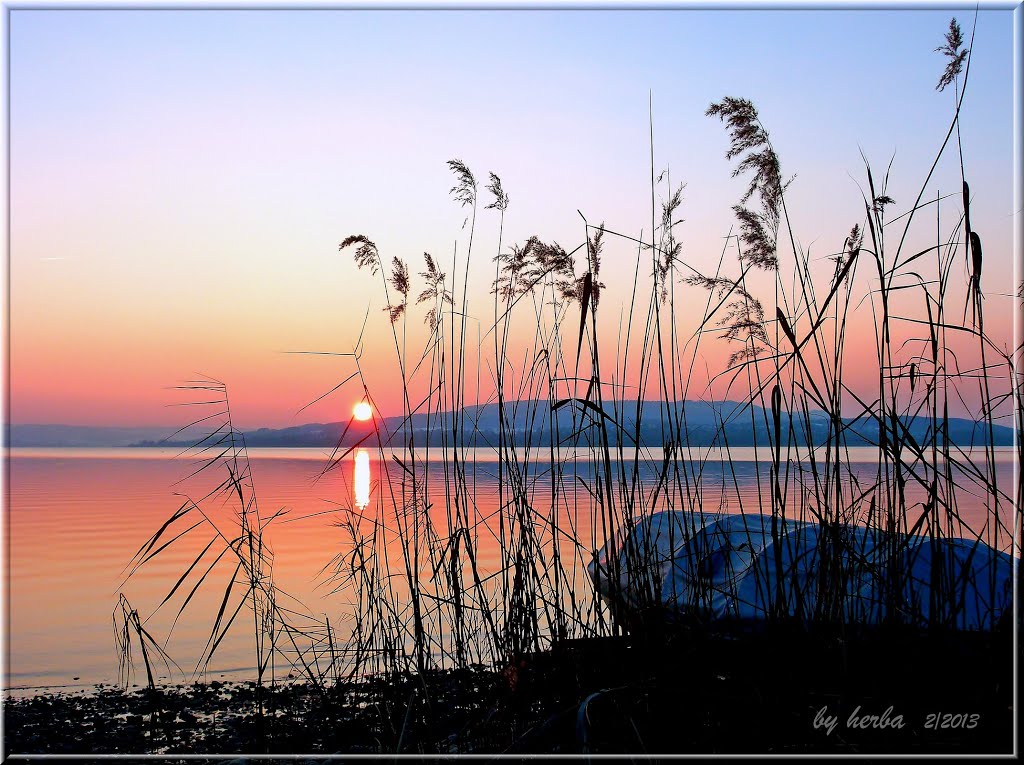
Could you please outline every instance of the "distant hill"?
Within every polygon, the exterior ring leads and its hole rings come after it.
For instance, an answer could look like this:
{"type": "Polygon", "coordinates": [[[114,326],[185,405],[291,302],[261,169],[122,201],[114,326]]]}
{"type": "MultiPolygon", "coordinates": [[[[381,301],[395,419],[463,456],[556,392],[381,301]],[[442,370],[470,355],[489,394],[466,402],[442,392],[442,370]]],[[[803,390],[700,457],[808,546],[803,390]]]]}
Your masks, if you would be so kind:
{"type": "MultiPolygon", "coordinates": [[[[606,405],[602,413],[576,401],[562,401],[554,412],[547,401],[531,400],[505,403],[506,444],[548,446],[553,433],[562,445],[597,443],[600,420],[606,421],[610,444],[661,446],[673,437],[695,446],[748,446],[769,444],[768,418],[761,407],[747,408],[735,401],[713,402],[689,401],[669,403],[656,401],[628,402],[619,406],[606,405]]],[[[49,425],[18,425],[9,428],[11,446],[187,446],[193,436],[179,435],[173,443],[160,441],[168,434],[157,428],[113,428],[49,425]]],[[[282,429],[261,428],[244,432],[248,447],[309,447],[332,448],[341,441],[343,446],[377,445],[377,437],[369,423],[311,423],[282,429]]],[[[402,417],[384,418],[382,430],[391,433],[391,445],[410,437],[416,446],[452,444],[457,422],[452,412],[413,415],[403,429],[402,417]]],[[[462,412],[461,428],[468,446],[490,447],[499,445],[499,413],[497,404],[466,407],[462,412]]],[[[782,422],[784,432],[792,428],[796,443],[823,442],[828,430],[828,419],[822,412],[811,412],[807,423],[802,415],[782,422]]],[[[962,446],[986,444],[988,428],[969,419],[951,418],[948,424],[950,442],[962,446]]],[[[866,418],[844,420],[847,446],[876,445],[879,427],[866,418]]],[[[902,420],[912,438],[921,443],[929,438],[930,420],[919,417],[902,420]]],[[[1013,445],[1013,435],[1011,427],[994,426],[994,445],[1013,445]]]]}

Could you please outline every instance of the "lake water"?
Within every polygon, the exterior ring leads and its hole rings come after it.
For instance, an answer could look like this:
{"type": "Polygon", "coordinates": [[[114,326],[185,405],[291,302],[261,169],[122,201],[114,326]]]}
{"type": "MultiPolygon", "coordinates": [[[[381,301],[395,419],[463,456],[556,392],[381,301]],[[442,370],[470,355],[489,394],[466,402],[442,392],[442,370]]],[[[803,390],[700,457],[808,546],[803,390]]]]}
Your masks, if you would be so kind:
{"type": "MultiPolygon", "coordinates": [[[[184,501],[174,493],[195,489],[195,482],[176,483],[190,472],[189,464],[162,449],[65,450],[17,449],[10,451],[7,505],[9,609],[7,642],[9,657],[5,686],[19,693],[43,686],[82,687],[119,680],[112,614],[122,592],[145,620],[196,556],[198,540],[172,545],[124,582],[125,567],[140,547],[184,501]]],[[[344,629],[344,592],[334,592],[326,574],[333,557],[346,549],[345,533],[336,525],[346,508],[372,508],[385,490],[382,474],[402,471],[390,457],[382,463],[377,450],[359,450],[318,480],[328,456],[319,449],[250,450],[251,470],[263,517],[283,507],[290,511],[268,527],[277,585],[344,629]]],[[[769,501],[761,490],[769,465],[755,460],[753,449],[734,450],[732,466],[723,466],[712,453],[704,468],[705,497],[727,510],[741,499],[756,509],[758,501],[769,501]]],[[[223,588],[200,589],[165,645],[186,673],[169,677],[172,681],[189,680],[205,645],[223,588]]],[[[561,480],[567,505],[559,511],[558,523],[571,524],[581,546],[591,549],[604,542],[594,518],[589,515],[592,499],[586,486],[591,466],[586,460],[570,461],[575,474],[561,480]]],[[[239,623],[224,641],[203,677],[211,679],[253,676],[252,638],[239,623]]],[[[486,518],[497,509],[498,485],[493,452],[479,452],[470,479],[476,517],[486,518]]],[[[551,494],[551,471],[534,454],[528,488],[540,507],[551,494]]],[[[432,462],[429,467],[432,514],[445,508],[445,462],[432,462]]],[[[636,490],[650,498],[657,482],[661,456],[657,451],[640,472],[636,490]]],[[[985,508],[966,490],[959,496],[960,512],[968,524],[981,524],[985,508]]],[[[145,624],[162,641],[167,634],[177,608],[167,607],[145,624]]],[[[997,459],[999,480],[1008,492],[1013,480],[1013,452],[1000,448],[997,459]]],[[[583,597],[593,597],[583,569],[585,550],[572,572],[571,586],[583,597]]],[[[492,564],[488,551],[497,549],[495,539],[480,541],[482,569],[492,564]]],[[[854,462],[869,468],[874,450],[851,450],[854,462]]],[[[761,448],[756,455],[763,460],[769,453],[761,448]]]]}

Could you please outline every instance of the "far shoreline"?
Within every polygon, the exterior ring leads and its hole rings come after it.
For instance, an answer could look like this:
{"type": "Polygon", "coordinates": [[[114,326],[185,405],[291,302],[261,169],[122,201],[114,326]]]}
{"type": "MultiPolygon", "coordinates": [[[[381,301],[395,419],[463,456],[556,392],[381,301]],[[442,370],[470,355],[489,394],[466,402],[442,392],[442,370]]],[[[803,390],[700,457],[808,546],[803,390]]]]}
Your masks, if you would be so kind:
{"type": "MultiPolygon", "coordinates": [[[[12,458],[48,458],[135,459],[190,458],[186,447],[131,444],[116,446],[5,446],[5,456],[12,458]]],[[[770,447],[759,445],[735,447],[712,447],[692,446],[687,449],[687,459],[694,461],[748,463],[771,463],[770,447]]],[[[333,449],[310,446],[249,446],[245,449],[251,459],[292,459],[329,460],[333,449]]],[[[852,457],[850,464],[867,464],[877,461],[880,451],[876,446],[850,446],[844,451],[852,457]]],[[[559,459],[573,458],[580,462],[598,461],[603,458],[586,447],[555,447],[559,459]]],[[[438,463],[449,459],[453,448],[431,447],[415,447],[416,458],[438,463]]],[[[467,447],[459,452],[484,462],[497,461],[497,451],[490,447],[467,447]]],[[[991,448],[998,464],[1013,464],[1018,450],[1012,445],[997,445],[991,448]]],[[[403,447],[362,446],[350,451],[367,451],[373,459],[383,450],[386,459],[407,453],[403,447]]],[[[512,447],[516,454],[522,455],[529,451],[532,462],[548,463],[549,447],[512,447]]],[[[640,447],[640,459],[660,461],[665,453],[663,447],[640,447]]],[[[623,447],[622,452],[628,462],[634,459],[636,447],[623,447]]],[[[815,454],[824,453],[828,445],[814,447],[815,454]]],[[[612,448],[612,460],[617,460],[619,449],[612,448]]],[[[936,456],[941,465],[945,459],[941,453],[936,456]]],[[[985,446],[977,445],[974,450],[984,452],[985,446]]],[[[344,446],[339,453],[349,451],[344,446]]]]}

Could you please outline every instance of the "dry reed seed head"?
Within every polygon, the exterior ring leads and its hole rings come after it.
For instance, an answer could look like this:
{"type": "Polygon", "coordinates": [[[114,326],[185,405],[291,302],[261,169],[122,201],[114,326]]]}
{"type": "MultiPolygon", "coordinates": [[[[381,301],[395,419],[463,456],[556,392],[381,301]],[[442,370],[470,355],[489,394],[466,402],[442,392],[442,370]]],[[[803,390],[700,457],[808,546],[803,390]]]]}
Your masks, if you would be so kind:
{"type": "Polygon", "coordinates": [[[763,351],[757,345],[768,346],[769,340],[764,324],[764,309],[761,303],[742,287],[739,281],[718,277],[695,276],[685,278],[685,283],[707,289],[717,295],[719,300],[729,299],[724,308],[724,314],[715,324],[722,332],[720,337],[729,341],[743,342],[746,347],[733,353],[729,361],[729,366],[733,366],[736,362],[756,357],[763,351]]]}
{"type": "Polygon", "coordinates": [[[448,166],[456,176],[456,184],[451,188],[450,193],[463,207],[476,205],[477,183],[472,173],[466,165],[459,159],[448,160],[448,166]]]}
{"type": "Polygon", "coordinates": [[[576,276],[573,258],[558,242],[550,244],[545,243],[535,236],[531,236],[522,247],[512,246],[510,255],[502,269],[502,274],[495,282],[493,290],[506,297],[525,294],[533,289],[549,275],[558,294],[565,299],[575,300],[580,297],[580,282],[576,276]]]}
{"type": "Polygon", "coordinates": [[[659,275],[664,277],[675,263],[680,260],[682,244],[671,236],[662,248],[659,249],[659,275]]]}
{"type": "MultiPolygon", "coordinates": [[[[843,245],[842,252],[830,258],[836,265],[836,277],[838,277],[840,272],[844,269],[847,264],[859,255],[862,246],[864,233],[859,224],[855,224],[845,240],[843,245]]],[[[849,273],[847,273],[846,278],[847,284],[849,281],[849,273]]]]}
{"type": "Polygon", "coordinates": [[[853,258],[858,254],[863,242],[863,232],[857,223],[852,228],[844,246],[844,250],[853,258]]]}
{"type": "Polygon", "coordinates": [[[401,260],[396,255],[393,259],[392,268],[391,283],[395,290],[404,296],[408,294],[410,287],[409,271],[407,265],[401,260]]]}
{"type": "Polygon", "coordinates": [[[758,113],[752,102],[746,99],[729,97],[724,97],[720,103],[712,103],[706,111],[706,116],[717,116],[727,127],[731,135],[731,145],[726,155],[728,160],[751,148],[765,143],[766,137],[758,122],[758,113]]]}
{"type": "Polygon", "coordinates": [[[532,250],[536,264],[539,268],[557,275],[574,275],[574,263],[572,258],[557,241],[549,245],[535,239],[532,250]]]}
{"type": "Polygon", "coordinates": [[[509,202],[509,197],[503,190],[500,178],[494,172],[489,173],[491,181],[487,186],[487,190],[491,192],[495,199],[491,204],[487,205],[485,209],[496,209],[503,212],[507,209],[509,202]]]}
{"type": "Polygon", "coordinates": [[[959,25],[954,17],[950,21],[949,29],[945,35],[945,44],[934,49],[947,57],[948,62],[935,89],[940,92],[955,81],[963,66],[970,49],[962,49],[964,39],[959,25]]]}
{"type": "Polygon", "coordinates": [[[674,226],[683,221],[674,219],[674,214],[681,204],[682,194],[685,184],[681,184],[668,200],[663,203],[661,227],[662,244],[659,250],[654,276],[659,286],[659,292],[661,303],[667,302],[668,290],[667,278],[674,264],[680,260],[681,254],[681,243],[676,240],[673,233],[674,226]]]}
{"type": "Polygon", "coordinates": [[[441,272],[432,256],[424,251],[424,258],[426,265],[426,270],[420,273],[427,283],[427,287],[418,295],[416,302],[418,304],[433,300],[436,304],[431,307],[426,316],[428,325],[433,332],[439,323],[437,302],[453,304],[453,300],[450,292],[444,288],[445,273],[441,272]]]}
{"type": "Polygon", "coordinates": [[[364,235],[354,235],[345,238],[339,245],[339,251],[353,245],[359,245],[355,253],[355,259],[358,268],[369,267],[374,276],[380,268],[380,262],[379,253],[376,245],[364,235]]]}
{"type": "Polygon", "coordinates": [[[555,283],[555,287],[559,296],[566,300],[570,301],[580,300],[582,283],[578,280],[558,279],[555,283]]]}
{"type": "Polygon", "coordinates": [[[732,172],[734,177],[750,170],[754,171],[754,176],[741,201],[745,204],[756,190],[761,194],[763,203],[768,210],[778,208],[784,186],[781,179],[781,171],[777,156],[771,147],[767,133],[760,124],[756,108],[749,100],[726,97],[721,103],[711,105],[706,112],[706,116],[717,116],[725,123],[730,134],[731,143],[726,155],[726,159],[732,159],[748,151],[749,153],[732,172]]]}
{"type": "Polygon", "coordinates": [[[763,204],[767,210],[776,209],[781,201],[783,186],[781,178],[781,169],[776,154],[769,146],[759,151],[748,154],[737,166],[733,172],[733,176],[737,177],[746,172],[752,171],[753,177],[740,202],[746,203],[756,192],[761,195],[763,204]]]}
{"type": "Polygon", "coordinates": [[[423,253],[427,271],[420,273],[424,278],[431,280],[436,277],[439,271],[433,258],[427,251],[423,253]]]}
{"type": "Polygon", "coordinates": [[[728,340],[755,343],[768,344],[768,337],[764,325],[764,312],[762,304],[745,292],[741,297],[729,303],[724,318],[717,323],[725,330],[722,337],[728,340]]]}
{"type": "Polygon", "coordinates": [[[589,272],[577,278],[563,278],[558,280],[555,285],[561,297],[568,301],[582,303],[588,292],[590,301],[593,306],[598,306],[600,291],[605,285],[594,280],[592,274],[589,272]],[[588,291],[587,287],[588,277],[590,282],[588,291]]]}
{"type": "MultiPolygon", "coordinates": [[[[429,253],[424,252],[424,258],[426,265],[426,271],[420,272],[420,276],[435,290],[444,283],[446,274],[440,271],[435,261],[429,253]]],[[[421,293],[421,299],[417,302],[422,302],[424,295],[433,296],[434,292],[432,289],[421,293]]]]}
{"type": "Polygon", "coordinates": [[[743,246],[741,253],[741,260],[764,270],[775,270],[778,265],[776,236],[771,221],[766,220],[764,216],[739,205],[732,208],[740,224],[739,239],[743,246]]]}
{"type": "Polygon", "coordinates": [[[741,204],[733,208],[739,219],[741,228],[740,239],[746,247],[745,259],[758,268],[773,270],[777,268],[776,242],[783,194],[788,182],[783,182],[779,160],[771,146],[766,132],[760,124],[756,108],[749,100],[726,97],[718,104],[713,103],[706,112],[707,116],[717,116],[726,124],[731,143],[725,158],[731,159],[746,153],[731,174],[735,177],[750,172],[752,176],[749,184],[741,199],[741,204]],[[756,214],[744,205],[757,193],[762,211],[756,214]]]}
{"type": "Polygon", "coordinates": [[[892,197],[883,194],[875,197],[873,201],[872,207],[875,213],[880,214],[884,213],[884,207],[895,203],[895,201],[892,197]]]}
{"type": "Polygon", "coordinates": [[[392,305],[386,306],[383,310],[389,313],[389,319],[392,324],[396,323],[398,319],[405,313],[406,303],[404,302],[397,305],[392,305]]]}
{"type": "Polygon", "coordinates": [[[737,281],[721,277],[707,277],[700,274],[684,278],[684,282],[692,286],[702,287],[711,291],[716,291],[720,300],[724,298],[730,291],[736,289],[742,291],[742,288],[737,281]]]}
{"type": "Polygon", "coordinates": [[[591,268],[595,276],[599,275],[601,264],[601,254],[603,246],[603,239],[605,232],[605,224],[602,222],[595,233],[588,241],[588,249],[590,258],[591,268]]]}
{"type": "Polygon", "coordinates": [[[534,243],[538,241],[536,237],[532,237],[522,246],[512,244],[508,255],[503,257],[499,254],[496,259],[505,261],[500,274],[493,285],[492,292],[496,292],[506,299],[514,297],[518,287],[517,283],[519,275],[525,270],[528,264],[534,243]]]}
{"type": "Polygon", "coordinates": [[[676,190],[662,205],[662,226],[663,232],[669,232],[677,223],[682,222],[673,220],[676,210],[681,206],[682,194],[686,184],[681,184],[676,190]]]}
{"type": "Polygon", "coordinates": [[[727,363],[727,367],[734,367],[739,363],[757,358],[764,350],[764,348],[752,345],[750,345],[736,351],[731,354],[727,363]]]}

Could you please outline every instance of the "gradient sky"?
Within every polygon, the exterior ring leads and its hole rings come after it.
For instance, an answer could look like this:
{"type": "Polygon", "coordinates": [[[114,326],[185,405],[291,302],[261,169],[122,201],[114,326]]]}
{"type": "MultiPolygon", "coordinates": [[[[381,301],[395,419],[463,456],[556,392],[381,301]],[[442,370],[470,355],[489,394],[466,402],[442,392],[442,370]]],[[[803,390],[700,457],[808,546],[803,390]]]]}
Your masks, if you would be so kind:
{"type": "MultiPolygon", "coordinates": [[[[449,196],[448,158],[461,157],[481,179],[496,171],[511,197],[503,241],[519,243],[532,234],[573,247],[582,239],[580,215],[635,236],[651,228],[648,99],[653,98],[655,165],[686,185],[679,232],[688,264],[711,271],[717,260],[744,182],[731,178],[722,124],[703,116],[708,104],[730,94],[754,100],[792,184],[787,203],[800,243],[822,258],[840,247],[850,226],[862,220],[863,151],[879,175],[894,156],[889,189],[899,213],[912,203],[950,123],[954,95],[934,90],[945,61],[936,53],[952,11],[172,11],[13,10],[10,15],[10,381],[12,422],[140,425],[181,423],[180,395],[166,389],[200,371],[228,382],[238,426],[276,426],[348,418],[355,389],[296,416],[296,411],[352,371],[347,359],[283,354],[282,350],[350,351],[369,307],[365,371],[386,414],[400,409],[380,283],[337,252],[340,239],[359,232],[375,240],[387,260],[398,254],[418,272],[424,250],[450,266],[454,243],[465,246],[464,212],[449,196]]],[[[972,188],[972,224],[986,242],[987,328],[1010,340],[1012,256],[1012,29],[1009,9],[980,12],[962,124],[966,169],[972,188]]],[[[470,285],[483,318],[491,311],[488,290],[498,235],[497,215],[480,210],[470,285]]],[[[631,283],[635,249],[615,242],[606,254],[605,283],[631,283]]],[[[959,190],[959,168],[953,152],[941,163],[928,194],[959,190]]],[[[602,300],[603,316],[615,318],[628,292],[602,300]]],[[[422,334],[419,313],[410,325],[410,347],[422,334]]],[[[719,363],[732,349],[721,343],[709,355],[719,363]]],[[[969,36],[974,12],[957,13],[969,36]]],[[[921,235],[934,236],[934,214],[921,235]]]]}

